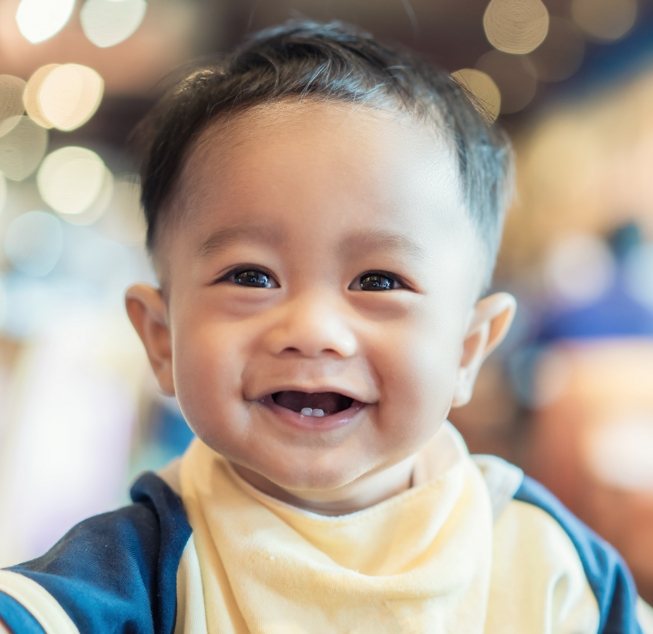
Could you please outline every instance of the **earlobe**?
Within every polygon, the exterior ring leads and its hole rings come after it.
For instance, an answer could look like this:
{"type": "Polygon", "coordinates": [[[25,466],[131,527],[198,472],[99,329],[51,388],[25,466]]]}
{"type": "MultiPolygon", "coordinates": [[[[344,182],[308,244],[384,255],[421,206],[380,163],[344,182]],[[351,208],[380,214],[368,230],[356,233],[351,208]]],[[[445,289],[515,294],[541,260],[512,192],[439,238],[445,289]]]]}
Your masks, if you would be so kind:
{"type": "Polygon", "coordinates": [[[168,325],[166,304],[160,290],[144,284],[139,284],[131,287],[126,291],[125,302],[127,313],[145,348],[147,355],[160,387],[165,394],[171,396],[175,394],[172,367],[172,356],[171,339],[168,325]]]}
{"type": "Polygon", "coordinates": [[[504,339],[509,329],[514,317],[516,309],[516,299],[508,293],[497,293],[479,300],[475,306],[465,338],[452,405],[458,407],[467,404],[471,399],[475,382],[479,371],[485,359],[504,339]]]}

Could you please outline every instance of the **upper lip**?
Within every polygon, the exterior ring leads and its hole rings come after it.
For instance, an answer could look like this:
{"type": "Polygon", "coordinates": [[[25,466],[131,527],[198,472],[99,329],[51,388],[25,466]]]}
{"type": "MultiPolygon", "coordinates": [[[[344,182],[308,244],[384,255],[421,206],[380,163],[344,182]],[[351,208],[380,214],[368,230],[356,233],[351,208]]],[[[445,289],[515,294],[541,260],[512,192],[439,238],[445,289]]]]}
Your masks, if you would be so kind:
{"type": "Polygon", "coordinates": [[[368,398],[356,391],[348,388],[333,384],[321,384],[317,385],[313,383],[310,384],[292,383],[275,386],[260,393],[253,400],[259,401],[275,393],[285,391],[295,391],[309,393],[313,394],[318,393],[328,393],[326,392],[336,393],[351,399],[362,403],[369,404],[374,401],[368,398]]]}

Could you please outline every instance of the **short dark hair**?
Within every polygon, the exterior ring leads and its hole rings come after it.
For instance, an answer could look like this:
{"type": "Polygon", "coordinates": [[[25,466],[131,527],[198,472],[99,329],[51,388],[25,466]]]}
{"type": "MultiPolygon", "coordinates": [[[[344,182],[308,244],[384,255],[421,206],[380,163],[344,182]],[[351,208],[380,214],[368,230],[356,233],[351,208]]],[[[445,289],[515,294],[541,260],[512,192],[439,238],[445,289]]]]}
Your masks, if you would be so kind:
{"type": "Polygon", "coordinates": [[[162,228],[174,213],[167,203],[173,194],[188,151],[209,123],[259,105],[293,97],[349,102],[408,113],[438,126],[453,140],[466,204],[489,263],[489,279],[499,246],[505,209],[511,189],[512,163],[510,145],[504,133],[489,121],[482,108],[465,89],[445,71],[430,64],[412,53],[380,45],[370,34],[339,22],[293,21],[256,33],[232,53],[192,71],[165,94],[141,125],[138,135],[146,148],[141,170],[142,202],[147,224],[147,245],[150,252],[154,251],[162,228]]]}

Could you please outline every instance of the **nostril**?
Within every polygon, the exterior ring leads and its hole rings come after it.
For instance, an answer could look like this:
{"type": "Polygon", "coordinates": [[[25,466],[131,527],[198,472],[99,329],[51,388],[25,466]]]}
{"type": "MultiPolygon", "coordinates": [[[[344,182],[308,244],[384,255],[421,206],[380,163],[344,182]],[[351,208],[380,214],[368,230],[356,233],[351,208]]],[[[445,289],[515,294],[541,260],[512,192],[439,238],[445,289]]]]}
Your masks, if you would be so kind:
{"type": "Polygon", "coordinates": [[[296,347],[290,346],[286,346],[282,351],[282,353],[299,354],[301,353],[300,349],[296,347]]]}

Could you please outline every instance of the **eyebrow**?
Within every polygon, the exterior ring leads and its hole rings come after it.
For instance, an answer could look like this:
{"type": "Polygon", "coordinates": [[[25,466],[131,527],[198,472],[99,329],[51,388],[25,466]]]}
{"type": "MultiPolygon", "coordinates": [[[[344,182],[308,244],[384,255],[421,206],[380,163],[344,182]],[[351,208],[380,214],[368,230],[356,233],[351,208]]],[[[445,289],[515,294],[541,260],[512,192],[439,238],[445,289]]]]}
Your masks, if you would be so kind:
{"type": "MultiPolygon", "coordinates": [[[[338,248],[338,253],[351,259],[362,252],[377,251],[403,252],[417,259],[425,257],[424,249],[405,235],[386,231],[381,229],[372,229],[351,234],[344,238],[338,248]]],[[[198,257],[207,257],[240,241],[248,241],[277,246],[283,242],[283,233],[277,225],[250,225],[241,224],[217,229],[201,242],[197,250],[198,257]]]]}
{"type": "Polygon", "coordinates": [[[269,226],[240,224],[232,226],[221,228],[213,232],[205,239],[200,244],[197,250],[198,257],[207,257],[238,242],[247,241],[276,245],[282,242],[282,234],[278,227],[271,225],[269,226]]]}
{"type": "Polygon", "coordinates": [[[424,249],[414,241],[403,234],[390,232],[380,229],[372,229],[364,232],[358,232],[350,235],[345,238],[339,247],[339,251],[346,256],[351,257],[364,251],[381,251],[402,252],[417,259],[423,258],[426,255],[424,249]]]}

